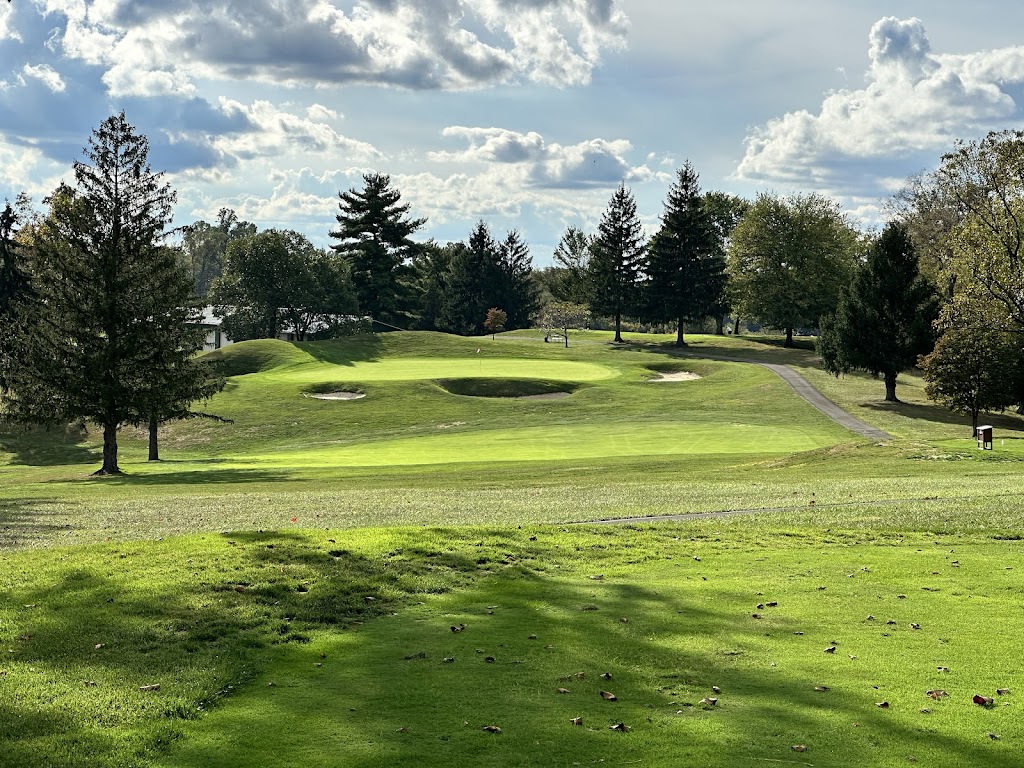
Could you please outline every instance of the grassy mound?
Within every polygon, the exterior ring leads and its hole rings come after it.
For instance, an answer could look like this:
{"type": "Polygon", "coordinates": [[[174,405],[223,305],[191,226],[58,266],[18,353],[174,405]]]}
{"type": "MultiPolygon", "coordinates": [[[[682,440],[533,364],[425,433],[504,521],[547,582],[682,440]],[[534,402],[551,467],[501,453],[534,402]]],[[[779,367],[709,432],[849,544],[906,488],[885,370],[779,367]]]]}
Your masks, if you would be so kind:
{"type": "Polygon", "coordinates": [[[557,393],[574,393],[581,385],[572,382],[530,379],[474,378],[458,378],[456,379],[439,379],[436,383],[443,389],[451,394],[474,397],[495,398],[518,398],[557,393]]]}
{"type": "Polygon", "coordinates": [[[210,353],[204,356],[205,360],[214,363],[220,373],[228,377],[239,376],[269,371],[274,369],[308,362],[312,358],[293,343],[277,340],[265,339],[240,342],[210,353]]]}

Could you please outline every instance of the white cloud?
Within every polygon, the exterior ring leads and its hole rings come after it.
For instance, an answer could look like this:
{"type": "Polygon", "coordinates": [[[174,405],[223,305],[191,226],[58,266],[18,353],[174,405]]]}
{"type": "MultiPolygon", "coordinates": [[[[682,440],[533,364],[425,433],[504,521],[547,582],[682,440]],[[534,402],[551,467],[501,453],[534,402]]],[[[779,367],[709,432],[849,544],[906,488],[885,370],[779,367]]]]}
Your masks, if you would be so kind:
{"type": "Polygon", "coordinates": [[[628,140],[593,139],[572,145],[550,144],[537,132],[522,133],[500,128],[477,128],[461,126],[450,126],[441,133],[445,137],[463,139],[470,145],[467,149],[456,152],[430,152],[427,157],[436,162],[509,164],[519,166],[521,182],[531,186],[556,188],[611,187],[622,181],[642,182],[665,176],[651,170],[645,165],[634,167],[629,164],[627,154],[634,149],[628,140]]]}
{"type": "Polygon", "coordinates": [[[39,80],[51,91],[55,93],[63,92],[66,88],[66,85],[60,74],[48,65],[44,64],[36,65],[25,64],[22,70],[22,77],[27,77],[39,80]]]}
{"type": "Polygon", "coordinates": [[[754,130],[746,139],[746,152],[734,175],[741,179],[827,188],[849,185],[884,186],[877,169],[887,162],[890,176],[893,161],[917,162],[922,154],[935,154],[950,148],[956,138],[972,138],[989,130],[1022,123],[1024,112],[1024,46],[960,55],[933,53],[922,21],[887,17],[873,25],[869,37],[870,64],[864,88],[834,91],[826,96],[817,115],[805,110],[786,114],[754,130]]]}
{"type": "Polygon", "coordinates": [[[113,95],[151,95],[161,92],[185,93],[196,79],[249,80],[291,85],[370,83],[418,89],[465,89],[523,80],[558,86],[587,84],[604,51],[624,47],[628,23],[616,0],[356,0],[353,4],[332,0],[231,0],[216,4],[191,0],[168,0],[160,3],[129,0],[36,0],[47,15],[63,15],[67,21],[59,40],[64,56],[109,68],[104,79],[113,95]]]}

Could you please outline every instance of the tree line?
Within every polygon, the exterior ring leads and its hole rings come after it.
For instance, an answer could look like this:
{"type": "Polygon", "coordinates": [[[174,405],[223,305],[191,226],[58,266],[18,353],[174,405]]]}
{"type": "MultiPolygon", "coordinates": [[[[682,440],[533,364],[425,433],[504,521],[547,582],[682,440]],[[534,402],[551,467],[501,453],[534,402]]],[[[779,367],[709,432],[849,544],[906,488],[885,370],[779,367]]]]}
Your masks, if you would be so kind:
{"type": "Polygon", "coordinates": [[[535,271],[527,244],[515,229],[499,238],[480,220],[464,242],[442,244],[414,239],[426,222],[413,216],[386,174],[366,173],[362,187],[341,192],[327,250],[295,231],[257,228],[224,208],[214,224],[200,221],[174,231],[170,222],[175,193],[148,161],[148,142],[120,114],[106,119],[89,139],[82,161],[74,162],[75,183],[56,188],[38,214],[22,196],[0,212],[0,416],[27,423],[94,422],[104,431],[103,473],[119,473],[116,436],[122,425],[148,426],[155,459],[157,427],[166,420],[207,415],[193,408],[224,386],[215,371],[195,356],[203,341],[196,308],[211,302],[222,316],[225,330],[236,339],[276,336],[285,325],[300,338],[349,332],[352,320],[369,317],[382,328],[429,329],[476,335],[540,323],[564,330],[604,317],[614,329],[617,342],[627,320],[657,323],[676,330],[676,344],[685,345],[686,327],[712,321],[716,332],[738,331],[741,318],[783,331],[790,346],[797,332],[815,332],[824,367],[837,375],[862,369],[884,379],[886,400],[895,400],[898,373],[920,364],[932,399],[972,416],[1024,402],[1024,251],[1024,133],[1004,132],[960,144],[932,172],[913,179],[892,201],[889,224],[878,234],[857,232],[834,201],[819,195],[758,195],[754,201],[700,189],[698,174],[689,161],[678,171],[653,237],[646,238],[631,191],[623,184],[615,190],[593,234],[569,226],[555,250],[553,267],[535,271]]]}

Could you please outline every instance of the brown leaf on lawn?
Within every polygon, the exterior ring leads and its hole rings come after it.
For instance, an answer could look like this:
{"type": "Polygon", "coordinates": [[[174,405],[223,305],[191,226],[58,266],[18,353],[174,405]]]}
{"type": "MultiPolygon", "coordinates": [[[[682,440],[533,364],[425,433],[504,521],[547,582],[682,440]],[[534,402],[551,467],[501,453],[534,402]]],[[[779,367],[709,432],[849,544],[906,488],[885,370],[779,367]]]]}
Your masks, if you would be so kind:
{"type": "Polygon", "coordinates": [[[535,634],[532,634],[528,636],[528,640],[537,640],[538,638],[539,637],[535,634]]]}
{"type": "Polygon", "coordinates": [[[930,714],[931,710],[928,708],[923,708],[919,710],[921,714],[930,714]]]}
{"type": "Polygon", "coordinates": [[[609,672],[605,672],[600,675],[601,679],[607,680],[611,680],[613,675],[609,672]]]}
{"type": "Polygon", "coordinates": [[[557,688],[557,692],[560,694],[569,694],[571,690],[562,687],[558,687],[560,688],[557,688]]]}
{"type": "Polygon", "coordinates": [[[466,628],[464,623],[459,623],[461,624],[451,626],[450,628],[452,633],[457,633],[462,632],[466,628]]]}
{"type": "Polygon", "coordinates": [[[949,673],[949,668],[944,666],[939,666],[936,668],[938,672],[943,673],[949,673]]]}
{"type": "Polygon", "coordinates": [[[824,692],[830,690],[828,686],[819,685],[814,687],[814,690],[820,692],[824,692]]]}
{"type": "Polygon", "coordinates": [[[761,615],[757,613],[754,613],[750,616],[754,619],[760,619],[761,617],[761,615]]]}
{"type": "Polygon", "coordinates": [[[829,654],[833,654],[837,651],[835,646],[829,646],[823,650],[824,653],[829,654]]]}
{"type": "Polygon", "coordinates": [[[97,681],[88,680],[83,682],[86,687],[97,687],[97,681]]]}
{"type": "Polygon", "coordinates": [[[914,630],[918,630],[922,629],[920,624],[915,622],[911,622],[909,625],[910,629],[914,630]]]}
{"type": "Polygon", "coordinates": [[[93,647],[97,650],[98,650],[105,647],[105,643],[98,643],[93,647]]]}
{"type": "Polygon", "coordinates": [[[992,732],[988,732],[987,735],[991,740],[1000,740],[1001,736],[997,734],[992,732]]]}
{"type": "Polygon", "coordinates": [[[141,686],[139,689],[140,692],[151,692],[160,690],[160,684],[152,684],[150,685],[141,686]]]}
{"type": "Polygon", "coordinates": [[[492,656],[486,656],[485,658],[485,662],[488,663],[495,663],[496,659],[492,656]]]}
{"type": "Polygon", "coordinates": [[[601,581],[605,578],[603,574],[598,574],[600,575],[593,575],[589,577],[592,580],[597,581],[601,581]]]}
{"type": "Polygon", "coordinates": [[[894,626],[898,623],[894,620],[891,619],[886,621],[886,625],[889,626],[894,626]]]}
{"type": "Polygon", "coordinates": [[[584,680],[585,678],[585,672],[580,671],[582,672],[579,672],[575,673],[575,678],[578,680],[584,680]]]}
{"type": "Polygon", "coordinates": [[[403,727],[397,729],[398,734],[399,733],[408,733],[409,731],[408,727],[403,727]]]}
{"type": "Polygon", "coordinates": [[[454,657],[446,657],[442,659],[443,663],[454,663],[455,659],[454,657]]]}
{"type": "Polygon", "coordinates": [[[500,727],[493,725],[487,725],[482,728],[482,730],[490,733],[497,734],[503,733],[500,727]]]}
{"type": "Polygon", "coordinates": [[[807,746],[800,744],[792,745],[791,749],[796,752],[802,753],[807,751],[807,746]]]}
{"type": "Polygon", "coordinates": [[[761,603],[758,603],[756,607],[757,610],[762,610],[765,608],[765,604],[761,603]]]}
{"type": "Polygon", "coordinates": [[[898,599],[907,599],[907,596],[904,594],[899,594],[895,597],[898,599]]]}
{"type": "Polygon", "coordinates": [[[583,717],[575,717],[570,719],[570,723],[576,726],[583,726],[583,717]]]}
{"type": "Polygon", "coordinates": [[[973,697],[973,702],[979,706],[988,707],[992,707],[994,704],[992,697],[988,697],[976,694],[973,697]]]}
{"type": "Polygon", "coordinates": [[[876,618],[872,615],[868,615],[865,620],[868,621],[874,621],[875,619],[876,618]]]}
{"type": "Polygon", "coordinates": [[[611,692],[602,690],[598,692],[602,699],[609,701],[616,701],[617,699],[616,695],[611,692]]]}
{"type": "Polygon", "coordinates": [[[876,702],[876,707],[883,709],[888,709],[890,706],[889,702],[885,701],[881,702],[876,702]]]}
{"type": "Polygon", "coordinates": [[[621,722],[614,725],[609,726],[610,731],[611,730],[623,732],[627,732],[631,729],[628,726],[621,722]]]}
{"type": "Polygon", "coordinates": [[[1001,688],[997,689],[996,694],[1000,696],[1005,696],[1010,694],[1010,689],[1006,688],[1001,688]]]}
{"type": "Polygon", "coordinates": [[[949,695],[947,691],[940,689],[934,689],[926,692],[926,695],[935,700],[938,700],[945,697],[948,697],[949,695]]]}
{"type": "Polygon", "coordinates": [[[713,707],[717,705],[719,699],[712,697],[708,697],[700,700],[699,704],[706,707],[713,707]]]}
{"type": "Polygon", "coordinates": [[[720,694],[721,690],[719,686],[712,686],[712,691],[716,694],[720,694]]]}

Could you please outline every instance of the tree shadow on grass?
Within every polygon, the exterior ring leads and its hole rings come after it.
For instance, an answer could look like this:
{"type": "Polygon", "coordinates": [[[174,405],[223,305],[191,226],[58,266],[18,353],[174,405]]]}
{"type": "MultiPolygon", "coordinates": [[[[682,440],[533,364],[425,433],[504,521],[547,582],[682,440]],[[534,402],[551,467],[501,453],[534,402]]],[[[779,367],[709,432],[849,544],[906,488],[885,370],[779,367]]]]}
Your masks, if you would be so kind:
{"type": "Polygon", "coordinates": [[[365,334],[357,336],[347,337],[312,343],[297,343],[298,347],[318,361],[341,366],[350,366],[357,362],[370,362],[378,360],[384,347],[382,340],[375,334],[365,334]]]}
{"type": "MultiPolygon", "coordinates": [[[[952,412],[942,406],[901,402],[891,403],[885,401],[864,403],[861,407],[880,412],[893,413],[908,418],[961,426],[965,437],[972,437],[971,430],[970,417],[952,412]]],[[[991,425],[1000,429],[1019,431],[1024,430],[1024,420],[1019,416],[1008,413],[999,414],[988,413],[979,415],[979,422],[991,425]]]]}
{"type": "Polygon", "coordinates": [[[52,539],[57,533],[67,531],[68,524],[55,522],[54,518],[59,514],[66,519],[66,512],[56,512],[53,507],[57,502],[53,500],[33,498],[14,498],[12,499],[0,499],[0,552],[22,548],[34,542],[52,539]]]}
{"type": "Polygon", "coordinates": [[[950,765],[997,765],[1008,748],[907,725],[907,717],[875,708],[872,690],[813,691],[815,682],[788,665],[770,666],[770,660],[821,653],[824,633],[784,606],[763,621],[750,617],[753,590],[709,592],[693,564],[678,573],[693,588],[667,591],[645,581],[641,564],[659,547],[682,563],[694,542],[671,535],[682,529],[562,532],[557,548],[535,540],[551,533],[495,529],[401,529],[384,533],[366,550],[367,540],[340,532],[253,532],[195,537],[174,542],[96,545],[59,560],[25,557],[19,577],[0,574],[0,607],[14,619],[1,628],[12,695],[5,703],[5,756],[15,764],[115,766],[159,759],[161,765],[316,766],[618,764],[639,760],[649,764],[741,765],[792,759],[792,743],[810,743],[813,764],[863,766],[903,762],[907,752],[942,753],[950,765]],[[628,575],[600,577],[588,567],[620,569],[636,550],[628,575]],[[608,730],[617,721],[631,726],[631,734],[608,730]],[[603,701],[601,689],[615,692],[618,702],[603,701]],[[483,733],[482,725],[499,725],[502,734],[483,733]],[[584,727],[572,726],[570,717],[584,717],[584,727]],[[212,708],[204,723],[188,724],[212,708]]]}
{"type": "Polygon", "coordinates": [[[12,463],[17,465],[32,466],[46,466],[96,463],[100,460],[98,449],[85,443],[86,435],[85,430],[70,426],[64,427],[18,427],[0,422],[0,453],[8,453],[13,455],[12,463]]]}
{"type": "Polygon", "coordinates": [[[194,488],[209,485],[226,485],[254,483],[295,483],[304,481],[282,471],[236,468],[238,469],[202,469],[141,474],[129,472],[121,475],[112,475],[97,477],[91,475],[69,479],[65,478],[51,480],[46,482],[61,484],[101,484],[105,486],[136,487],[188,485],[194,488]]]}

